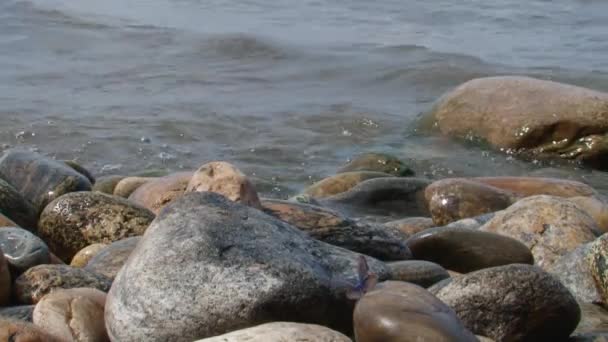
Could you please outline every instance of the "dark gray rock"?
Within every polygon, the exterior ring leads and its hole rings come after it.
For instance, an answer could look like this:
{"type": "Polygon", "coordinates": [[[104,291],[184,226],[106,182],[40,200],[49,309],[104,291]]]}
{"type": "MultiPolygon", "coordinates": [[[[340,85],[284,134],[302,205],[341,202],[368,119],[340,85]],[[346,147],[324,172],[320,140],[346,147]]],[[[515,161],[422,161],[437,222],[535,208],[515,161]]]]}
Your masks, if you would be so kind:
{"type": "MultiPolygon", "coordinates": [[[[105,317],[109,335],[113,341],[190,341],[273,321],[286,321],[321,324],[345,332],[351,330],[353,302],[347,299],[345,282],[355,283],[359,255],[311,238],[305,233],[256,209],[232,202],[220,195],[208,192],[187,194],[166,207],[151,225],[116,278],[107,299],[105,317]]],[[[368,257],[370,268],[382,279],[389,278],[389,271],[385,264],[368,257]]]]}
{"type": "Polygon", "coordinates": [[[580,246],[571,252],[563,256],[554,263],[548,271],[554,275],[566,286],[579,302],[600,303],[603,301],[601,295],[596,288],[590,266],[588,260],[591,250],[591,242],[580,246]]]}
{"type": "Polygon", "coordinates": [[[74,170],[87,178],[91,184],[95,184],[96,182],[95,178],[92,174],[91,172],[74,160],[64,160],[63,162],[68,166],[74,170]]]}
{"type": "Polygon", "coordinates": [[[24,305],[20,306],[5,307],[0,308],[0,318],[7,319],[17,320],[19,321],[32,322],[33,313],[35,306],[33,305],[24,305]]]}
{"type": "Polygon", "coordinates": [[[519,264],[484,269],[454,278],[449,284],[439,288],[435,295],[454,310],[466,327],[474,333],[492,338],[497,341],[557,341],[565,339],[573,332],[579,322],[581,314],[578,304],[567,288],[554,277],[536,266],[519,264]]]}
{"type": "Polygon", "coordinates": [[[402,281],[413,283],[426,288],[442,280],[450,277],[449,273],[442,267],[436,263],[420,260],[408,260],[404,261],[399,261],[387,263],[391,271],[392,279],[402,281]]]}
{"type": "Polygon", "coordinates": [[[94,243],[109,243],[123,239],[127,237],[142,235],[155,216],[152,212],[123,198],[112,196],[97,192],[74,192],[63,196],[50,203],[41,214],[39,225],[39,234],[48,244],[52,252],[68,264],[75,254],[84,247],[94,243]]]}
{"type": "Polygon", "coordinates": [[[0,176],[10,184],[32,204],[37,213],[40,213],[49,202],[69,192],[82,191],[87,191],[91,190],[91,183],[87,178],[64,163],[51,159],[35,153],[19,150],[10,150],[0,160],[0,176]]]}
{"type": "Polygon", "coordinates": [[[34,266],[42,264],[46,264],[50,262],[50,254],[47,245],[38,237],[26,230],[19,228],[7,227],[0,229],[0,247],[14,274],[19,274],[34,266]]]}
{"type": "Polygon", "coordinates": [[[103,275],[113,280],[141,239],[141,237],[132,237],[114,242],[100,250],[87,264],[84,268],[95,273],[103,275]]]}
{"type": "Polygon", "coordinates": [[[12,186],[4,180],[0,178],[0,213],[10,219],[23,228],[36,233],[37,226],[38,214],[31,203],[30,203],[12,186]]]}
{"type": "Polygon", "coordinates": [[[316,206],[279,200],[265,199],[262,203],[265,212],[290,224],[307,233],[312,237],[318,240],[383,260],[405,260],[411,258],[411,254],[405,243],[407,236],[399,230],[370,223],[365,224],[353,221],[334,211],[316,206]]]}
{"type": "Polygon", "coordinates": [[[438,227],[425,230],[412,236],[406,241],[415,259],[425,260],[434,262],[450,270],[465,273],[485,268],[515,263],[533,264],[534,260],[530,250],[522,243],[515,239],[497,234],[470,229],[446,227],[438,227]]]}

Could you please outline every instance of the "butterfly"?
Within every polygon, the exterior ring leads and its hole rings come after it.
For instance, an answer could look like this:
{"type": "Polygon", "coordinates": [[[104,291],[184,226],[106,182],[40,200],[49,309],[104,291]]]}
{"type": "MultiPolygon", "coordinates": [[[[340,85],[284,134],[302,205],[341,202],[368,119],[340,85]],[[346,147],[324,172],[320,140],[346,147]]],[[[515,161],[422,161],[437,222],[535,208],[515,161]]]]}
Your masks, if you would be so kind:
{"type": "Polygon", "coordinates": [[[370,272],[368,264],[365,257],[362,255],[359,256],[357,272],[358,270],[358,283],[352,287],[352,284],[346,294],[347,298],[354,300],[358,300],[375,287],[378,281],[378,275],[370,272]]]}

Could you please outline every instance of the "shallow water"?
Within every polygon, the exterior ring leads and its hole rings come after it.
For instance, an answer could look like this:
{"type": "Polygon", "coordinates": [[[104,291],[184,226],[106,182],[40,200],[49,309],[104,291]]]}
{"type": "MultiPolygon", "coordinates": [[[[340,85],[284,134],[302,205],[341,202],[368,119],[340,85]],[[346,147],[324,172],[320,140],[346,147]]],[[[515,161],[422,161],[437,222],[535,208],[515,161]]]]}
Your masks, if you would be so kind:
{"type": "Polygon", "coordinates": [[[407,159],[421,176],[554,174],[585,180],[604,191],[608,190],[605,173],[576,170],[572,165],[556,166],[518,161],[473,144],[459,144],[443,138],[417,134],[416,120],[445,91],[471,78],[490,75],[517,74],[556,80],[608,91],[608,2],[597,0],[497,0],[437,1],[285,0],[280,2],[219,0],[78,0],[2,0],[0,10],[0,149],[21,145],[60,158],[77,159],[97,174],[126,174],[147,169],[193,169],[207,161],[219,159],[231,161],[263,183],[263,193],[283,197],[332,172],[353,155],[365,151],[386,151],[407,159]]]}

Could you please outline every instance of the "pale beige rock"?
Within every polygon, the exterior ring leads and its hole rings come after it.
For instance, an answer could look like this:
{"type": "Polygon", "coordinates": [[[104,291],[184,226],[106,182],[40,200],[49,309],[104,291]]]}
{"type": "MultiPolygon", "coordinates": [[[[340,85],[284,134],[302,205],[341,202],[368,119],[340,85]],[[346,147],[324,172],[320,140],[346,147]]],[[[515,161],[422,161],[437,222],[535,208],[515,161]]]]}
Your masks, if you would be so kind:
{"type": "Polygon", "coordinates": [[[220,194],[233,201],[239,203],[258,209],[263,209],[258,196],[254,187],[248,178],[238,169],[234,166],[226,162],[218,161],[205,164],[194,173],[188,185],[186,192],[212,192],[220,194]]]}
{"type": "Polygon", "coordinates": [[[273,322],[246,329],[239,330],[219,336],[199,340],[195,342],[284,342],[288,341],[309,342],[351,342],[352,340],[343,334],[323,326],[313,324],[309,324],[285,322],[273,322]]]}
{"type": "Polygon", "coordinates": [[[43,329],[49,334],[65,342],[105,342],[109,340],[105,327],[104,320],[105,293],[95,289],[87,288],[77,288],[66,290],[56,290],[44,296],[37,304],[34,310],[33,317],[34,324],[43,329]]]}
{"type": "Polygon", "coordinates": [[[91,259],[100,252],[100,251],[109,244],[101,243],[96,243],[88,246],[78,251],[71,261],[70,266],[75,267],[82,268],[86,266],[90,259],[91,259]]]}
{"type": "Polygon", "coordinates": [[[192,172],[179,172],[163,177],[151,180],[137,188],[129,197],[130,200],[147,208],[156,214],[158,214],[162,208],[183,195],[194,173],[192,172]]]}
{"type": "Polygon", "coordinates": [[[22,321],[0,318],[0,341],[13,342],[66,342],[57,339],[33,324],[22,321]]]}
{"type": "Polygon", "coordinates": [[[138,188],[149,181],[157,179],[156,177],[127,177],[118,182],[119,183],[115,186],[113,195],[122,197],[127,198],[138,188]]]}
{"type": "Polygon", "coordinates": [[[545,269],[549,269],[557,259],[581,245],[595,239],[596,223],[585,211],[569,200],[557,197],[541,195],[522,199],[503,211],[497,213],[492,219],[482,226],[479,230],[493,232],[511,237],[522,241],[531,251],[537,264],[545,269]]]}

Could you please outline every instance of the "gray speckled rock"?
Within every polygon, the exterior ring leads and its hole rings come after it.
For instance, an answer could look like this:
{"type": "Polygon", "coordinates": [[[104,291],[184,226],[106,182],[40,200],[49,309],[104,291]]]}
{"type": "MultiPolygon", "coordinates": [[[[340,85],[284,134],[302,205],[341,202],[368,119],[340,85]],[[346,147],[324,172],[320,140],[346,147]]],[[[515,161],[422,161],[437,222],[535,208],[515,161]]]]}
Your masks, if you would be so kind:
{"type": "Polygon", "coordinates": [[[4,155],[0,161],[0,178],[4,179],[10,184],[31,203],[32,203],[36,213],[40,213],[48,203],[61,196],[67,193],[78,191],[90,191],[92,186],[88,179],[65,164],[43,156],[38,154],[19,150],[11,150],[4,155]]]}
{"type": "Polygon", "coordinates": [[[383,153],[365,153],[356,157],[338,170],[338,173],[357,171],[371,171],[387,173],[396,176],[413,176],[414,172],[403,162],[397,158],[391,155],[383,153]]]}
{"type": "Polygon", "coordinates": [[[92,191],[101,192],[106,194],[113,195],[116,187],[118,183],[126,177],[121,175],[108,175],[110,176],[105,176],[98,178],[93,186],[92,191]]]}
{"type": "Polygon", "coordinates": [[[68,194],[57,199],[49,204],[42,213],[39,223],[39,234],[47,243],[53,252],[65,262],[69,262],[78,251],[92,243],[108,243],[132,236],[142,235],[155,216],[152,212],[125,199],[96,192],[77,192],[68,194]]]}
{"type": "Polygon", "coordinates": [[[498,341],[557,341],[567,338],[574,330],[580,321],[580,309],[575,299],[566,288],[554,277],[536,266],[516,264],[485,269],[454,278],[450,283],[437,289],[435,295],[454,310],[466,327],[476,334],[490,337],[498,341]]]}
{"type": "Polygon", "coordinates": [[[32,322],[32,318],[33,312],[35,305],[22,305],[20,306],[16,306],[6,307],[0,308],[0,319],[6,319],[17,320],[27,322],[32,322]]]}
{"type": "Polygon", "coordinates": [[[409,342],[424,341],[447,342],[457,341],[464,342],[473,342],[478,340],[465,328],[452,309],[421,287],[405,282],[389,281],[380,284],[372,291],[361,298],[357,304],[354,313],[355,334],[357,342],[409,342]]]}
{"type": "Polygon", "coordinates": [[[404,233],[408,236],[418,233],[426,229],[436,227],[432,219],[427,217],[408,217],[408,218],[387,222],[384,225],[388,227],[397,229],[404,233]]]}
{"type": "Polygon", "coordinates": [[[508,208],[496,214],[492,219],[482,226],[479,230],[497,233],[517,239],[524,243],[533,253],[536,264],[545,269],[550,269],[551,265],[559,258],[583,244],[595,240],[596,222],[585,212],[574,203],[563,198],[541,195],[524,198],[508,208]]]}
{"type": "Polygon", "coordinates": [[[367,215],[375,215],[402,218],[410,216],[427,216],[429,214],[424,197],[424,190],[431,182],[427,180],[418,178],[390,177],[383,177],[363,181],[348,191],[332,196],[327,197],[319,200],[322,205],[330,207],[342,212],[351,217],[359,217],[367,215]]]}
{"type": "Polygon", "coordinates": [[[15,291],[17,299],[20,303],[27,304],[35,304],[45,295],[55,289],[61,288],[65,289],[85,287],[95,288],[106,293],[110,288],[112,282],[106,277],[86,270],[65,265],[40,265],[29,269],[15,280],[15,291]]]}
{"type": "Polygon", "coordinates": [[[90,271],[103,275],[113,280],[141,239],[141,237],[132,237],[114,242],[100,250],[94,257],[90,259],[85,268],[90,271]]]}
{"type": "Polygon", "coordinates": [[[4,255],[12,269],[14,274],[19,274],[34,266],[42,264],[46,264],[50,262],[50,256],[48,247],[41,239],[28,231],[20,228],[7,227],[0,229],[0,247],[3,251],[4,255]]]}
{"type": "Polygon", "coordinates": [[[392,279],[412,283],[426,288],[442,280],[450,277],[449,273],[441,266],[432,262],[421,260],[407,260],[405,261],[399,261],[387,263],[391,271],[392,279]]]}
{"type": "Polygon", "coordinates": [[[311,342],[351,342],[352,340],[346,336],[338,332],[319,325],[288,322],[274,322],[240,330],[218,336],[199,340],[195,342],[284,342],[288,341],[311,342]]]}
{"type": "MultiPolygon", "coordinates": [[[[186,194],[165,208],[151,225],[116,278],[108,297],[105,316],[110,338],[115,341],[143,340],[148,341],[191,341],[277,320],[320,324],[346,332],[351,328],[352,302],[346,298],[347,288],[341,286],[346,279],[354,283],[358,260],[358,254],[314,240],[301,231],[256,209],[232,202],[221,195],[209,192],[186,194]],[[155,308],[146,311],[140,308],[155,308]]],[[[386,265],[372,258],[368,258],[369,267],[383,280],[390,276],[386,265]]]]}
{"type": "Polygon", "coordinates": [[[156,214],[165,206],[183,195],[193,175],[193,172],[179,172],[163,177],[150,180],[133,191],[129,197],[130,200],[148,209],[156,214]]]}
{"type": "Polygon", "coordinates": [[[529,249],[522,243],[515,239],[497,234],[464,228],[439,227],[426,230],[410,237],[406,242],[415,259],[425,260],[435,262],[448,269],[463,273],[474,271],[485,268],[515,263],[534,264],[534,259],[529,249]]]}
{"type": "Polygon", "coordinates": [[[579,302],[598,303],[603,301],[602,298],[595,285],[591,269],[588,262],[588,258],[591,250],[591,242],[580,246],[571,252],[558,259],[551,267],[548,271],[554,275],[566,286],[579,302]]]}
{"type": "Polygon", "coordinates": [[[285,201],[265,199],[261,202],[265,212],[286,222],[304,231],[314,238],[328,243],[383,260],[405,260],[411,258],[411,254],[405,243],[407,236],[398,230],[385,227],[379,225],[358,223],[345,217],[334,211],[316,206],[285,201]]]}
{"type": "Polygon", "coordinates": [[[37,227],[38,213],[30,203],[21,196],[15,188],[0,178],[0,213],[16,223],[21,227],[29,230],[35,232],[37,227]]]}

